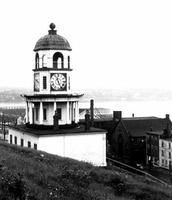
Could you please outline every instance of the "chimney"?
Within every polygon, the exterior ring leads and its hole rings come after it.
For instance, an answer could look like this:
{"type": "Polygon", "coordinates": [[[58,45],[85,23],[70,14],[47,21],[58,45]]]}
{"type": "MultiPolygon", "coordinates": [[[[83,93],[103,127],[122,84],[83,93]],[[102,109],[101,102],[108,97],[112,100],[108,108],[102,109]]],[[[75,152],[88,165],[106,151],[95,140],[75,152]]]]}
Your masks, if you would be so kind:
{"type": "Polygon", "coordinates": [[[53,121],[54,129],[57,130],[59,129],[59,118],[57,110],[56,109],[55,114],[53,117],[53,121]]]}
{"type": "Polygon", "coordinates": [[[165,117],[167,120],[170,120],[170,115],[168,114],[166,114],[165,117]]]}
{"type": "Polygon", "coordinates": [[[91,117],[90,115],[91,119],[91,124],[89,125],[94,126],[94,100],[92,98],[90,101],[90,113],[91,117]]]}
{"type": "Polygon", "coordinates": [[[117,121],[115,120],[120,121],[122,117],[122,111],[113,111],[113,120],[115,121],[117,121]]]}
{"type": "Polygon", "coordinates": [[[171,136],[171,131],[169,125],[170,119],[170,115],[168,114],[165,115],[166,123],[166,130],[165,128],[164,133],[165,137],[170,138],[171,136]]]}
{"type": "Polygon", "coordinates": [[[85,116],[85,131],[88,131],[90,128],[90,116],[88,111],[87,109],[85,116]]]}

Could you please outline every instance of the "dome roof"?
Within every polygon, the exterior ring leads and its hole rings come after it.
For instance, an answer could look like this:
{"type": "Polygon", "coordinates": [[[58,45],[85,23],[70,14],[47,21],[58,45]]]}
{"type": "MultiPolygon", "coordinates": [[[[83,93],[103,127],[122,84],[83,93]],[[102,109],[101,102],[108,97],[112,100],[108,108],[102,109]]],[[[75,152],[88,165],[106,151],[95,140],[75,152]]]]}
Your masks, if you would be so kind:
{"type": "Polygon", "coordinates": [[[54,31],[55,27],[55,24],[51,23],[50,26],[51,30],[47,31],[50,33],[47,35],[46,35],[38,40],[35,46],[34,51],[43,50],[70,50],[68,51],[72,50],[68,41],[63,37],[59,35],[58,36],[55,29],[54,31]]]}

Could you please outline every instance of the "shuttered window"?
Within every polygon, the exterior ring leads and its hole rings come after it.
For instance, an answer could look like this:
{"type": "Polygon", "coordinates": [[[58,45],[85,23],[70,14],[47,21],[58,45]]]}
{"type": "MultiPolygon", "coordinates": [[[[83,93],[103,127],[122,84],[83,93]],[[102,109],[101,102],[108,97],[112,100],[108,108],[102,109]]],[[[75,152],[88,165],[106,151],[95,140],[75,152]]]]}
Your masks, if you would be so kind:
{"type": "Polygon", "coordinates": [[[24,145],[24,141],[25,140],[21,139],[21,144],[22,148],[24,145]]]}
{"type": "Polygon", "coordinates": [[[12,135],[10,135],[10,144],[12,144],[12,135]]]}
{"type": "Polygon", "coordinates": [[[47,120],[47,109],[45,107],[43,110],[43,120],[47,120]]]}
{"type": "Polygon", "coordinates": [[[34,149],[37,150],[37,144],[34,144],[34,149]]]}
{"type": "Polygon", "coordinates": [[[15,138],[15,143],[17,146],[17,137],[15,136],[14,140],[15,138]]]}
{"type": "Polygon", "coordinates": [[[32,142],[28,141],[28,148],[31,148],[31,143],[32,142]]]}
{"type": "Polygon", "coordinates": [[[45,76],[43,76],[43,89],[47,89],[47,77],[45,76]]]}

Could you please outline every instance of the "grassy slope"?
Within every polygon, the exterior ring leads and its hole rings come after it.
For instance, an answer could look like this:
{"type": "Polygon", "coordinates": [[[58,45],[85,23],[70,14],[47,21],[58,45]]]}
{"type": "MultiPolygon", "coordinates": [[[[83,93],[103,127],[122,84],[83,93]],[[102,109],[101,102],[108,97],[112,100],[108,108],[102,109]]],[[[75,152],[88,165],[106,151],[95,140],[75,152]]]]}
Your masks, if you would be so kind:
{"type": "Polygon", "coordinates": [[[126,173],[123,173],[118,170],[109,170],[92,166],[89,164],[59,157],[44,153],[44,152],[35,151],[30,149],[22,148],[0,142],[0,199],[4,200],[9,199],[11,200],[16,199],[29,199],[33,200],[38,199],[42,200],[55,199],[91,200],[92,199],[99,200],[107,199],[124,200],[129,199],[144,200],[148,199],[153,200],[161,200],[172,199],[172,192],[167,188],[138,176],[134,177],[126,173]]]}

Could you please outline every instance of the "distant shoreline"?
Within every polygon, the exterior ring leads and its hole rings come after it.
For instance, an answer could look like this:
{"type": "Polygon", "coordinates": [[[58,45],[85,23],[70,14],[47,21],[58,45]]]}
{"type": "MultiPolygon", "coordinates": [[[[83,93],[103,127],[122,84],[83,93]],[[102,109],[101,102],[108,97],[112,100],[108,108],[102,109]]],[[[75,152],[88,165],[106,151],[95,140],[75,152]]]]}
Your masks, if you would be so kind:
{"type": "MultiPolygon", "coordinates": [[[[98,109],[102,108],[109,109],[109,113],[113,114],[113,111],[122,111],[122,116],[125,117],[132,117],[133,113],[135,117],[142,117],[147,116],[145,117],[152,116],[164,118],[166,114],[170,114],[171,117],[172,115],[172,101],[149,101],[151,100],[144,101],[146,100],[140,101],[113,101],[115,100],[109,101],[96,101],[95,99],[94,104],[94,108],[98,110],[98,109]]],[[[3,109],[25,109],[25,102],[20,102],[22,103],[0,103],[0,108],[3,109]]],[[[79,108],[84,109],[84,108],[89,109],[90,107],[90,102],[89,100],[87,101],[80,101],[79,104],[79,108]]]]}

